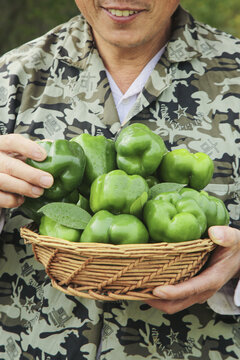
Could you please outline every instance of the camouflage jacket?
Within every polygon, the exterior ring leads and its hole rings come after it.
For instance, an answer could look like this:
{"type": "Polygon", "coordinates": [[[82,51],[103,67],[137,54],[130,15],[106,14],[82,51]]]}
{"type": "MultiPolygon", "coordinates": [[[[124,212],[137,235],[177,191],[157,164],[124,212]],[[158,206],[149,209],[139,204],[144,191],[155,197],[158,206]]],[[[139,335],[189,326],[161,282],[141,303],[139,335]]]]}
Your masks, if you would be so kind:
{"type": "MultiPolygon", "coordinates": [[[[100,302],[68,296],[53,288],[42,266],[34,259],[31,248],[25,245],[19,235],[19,227],[29,222],[17,208],[7,212],[7,221],[1,236],[2,255],[0,261],[1,276],[0,281],[0,359],[92,360],[97,357],[102,360],[116,359],[120,360],[161,359],[240,359],[240,337],[239,316],[223,316],[214,312],[205,304],[197,305],[173,315],[167,315],[141,302],[130,301],[100,302]]],[[[214,195],[223,199],[230,213],[232,226],[240,228],[240,185],[239,170],[240,148],[239,134],[240,116],[240,73],[239,40],[229,35],[195,21],[187,12],[179,8],[174,15],[172,36],[163,55],[150,76],[144,88],[124,122],[143,122],[162,137],[169,150],[185,147],[193,152],[204,151],[214,160],[215,167],[213,179],[206,189],[214,195]]],[[[9,52],[0,59],[0,134],[19,133],[32,139],[52,138],[71,138],[83,132],[114,138],[120,128],[120,124],[103,64],[93,40],[90,29],[83,17],[79,15],[37,39],[9,52]]]]}

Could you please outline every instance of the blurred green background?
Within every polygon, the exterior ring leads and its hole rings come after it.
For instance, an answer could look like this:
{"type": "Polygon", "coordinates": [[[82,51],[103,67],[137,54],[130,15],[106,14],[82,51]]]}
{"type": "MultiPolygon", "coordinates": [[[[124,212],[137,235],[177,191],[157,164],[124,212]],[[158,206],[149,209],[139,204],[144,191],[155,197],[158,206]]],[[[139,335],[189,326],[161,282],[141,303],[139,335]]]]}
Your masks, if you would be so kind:
{"type": "MultiPolygon", "coordinates": [[[[0,24],[0,54],[1,54],[26,42],[39,36],[59,24],[78,14],[78,10],[75,4],[74,0],[42,0],[38,1],[34,0],[0,0],[1,17],[0,24]]],[[[230,33],[240,38],[240,0],[203,0],[199,1],[193,0],[182,0],[181,4],[194,15],[194,17],[200,21],[207,23],[217,28],[230,33]]]]}

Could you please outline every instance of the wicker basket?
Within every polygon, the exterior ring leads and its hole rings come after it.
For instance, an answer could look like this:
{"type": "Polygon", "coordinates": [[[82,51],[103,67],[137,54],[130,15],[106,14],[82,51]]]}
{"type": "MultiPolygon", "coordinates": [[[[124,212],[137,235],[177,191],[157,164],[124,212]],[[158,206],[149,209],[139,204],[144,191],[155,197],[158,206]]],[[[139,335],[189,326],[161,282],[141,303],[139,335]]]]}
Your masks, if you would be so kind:
{"type": "Polygon", "coordinates": [[[202,239],[180,243],[163,243],[128,245],[117,245],[94,243],[74,243],[61,239],[41,235],[27,227],[22,227],[21,234],[27,244],[31,244],[36,258],[45,268],[46,272],[50,278],[54,287],[70,295],[99,300],[138,300],[157,299],[152,293],[154,287],[165,284],[175,284],[193,277],[204,265],[215,246],[210,239],[202,239]]]}

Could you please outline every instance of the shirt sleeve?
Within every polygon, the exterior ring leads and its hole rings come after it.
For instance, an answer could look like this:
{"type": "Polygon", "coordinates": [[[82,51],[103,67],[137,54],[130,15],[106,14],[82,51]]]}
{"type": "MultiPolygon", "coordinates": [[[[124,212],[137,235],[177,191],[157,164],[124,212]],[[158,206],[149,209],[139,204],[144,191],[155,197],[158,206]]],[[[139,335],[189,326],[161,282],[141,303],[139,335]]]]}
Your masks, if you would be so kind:
{"type": "Polygon", "coordinates": [[[240,313],[240,279],[233,278],[235,279],[232,279],[227,283],[216,293],[210,298],[208,300],[208,305],[209,305],[211,309],[217,313],[224,315],[239,315],[240,313]]]}

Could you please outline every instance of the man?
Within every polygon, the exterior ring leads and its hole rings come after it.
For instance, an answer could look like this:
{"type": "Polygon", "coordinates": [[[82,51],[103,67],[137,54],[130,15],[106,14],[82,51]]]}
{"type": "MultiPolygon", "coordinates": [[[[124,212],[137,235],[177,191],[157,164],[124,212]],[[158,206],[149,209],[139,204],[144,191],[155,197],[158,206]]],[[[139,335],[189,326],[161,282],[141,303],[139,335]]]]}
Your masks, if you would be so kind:
{"type": "Polygon", "coordinates": [[[178,0],[138,0],[134,1],[76,0],[76,4],[83,15],[73,19],[42,37],[7,54],[0,61],[1,110],[0,115],[2,134],[0,141],[0,207],[12,209],[6,212],[6,223],[2,232],[3,254],[1,261],[1,280],[0,317],[2,326],[0,351],[1,359],[99,359],[104,360],[115,359],[227,359],[240,357],[239,328],[239,300],[235,291],[235,303],[225,305],[229,296],[217,291],[224,287],[234,294],[240,270],[239,192],[239,67],[238,40],[194,21],[191,16],[182,10],[178,0]],[[31,249],[23,244],[18,232],[19,227],[31,220],[23,217],[18,207],[24,200],[24,196],[37,197],[54,182],[50,174],[28,167],[22,160],[27,157],[40,160],[46,157],[43,149],[32,140],[44,138],[70,138],[82,132],[114,138],[120,127],[129,122],[144,122],[163,138],[169,150],[183,146],[192,151],[204,151],[214,159],[215,175],[207,190],[225,201],[231,216],[231,227],[212,227],[208,234],[219,246],[212,256],[207,268],[196,277],[181,284],[156,288],[153,293],[160,298],[147,303],[133,301],[101,302],[67,296],[52,288],[42,266],[35,261],[31,249]]]}

